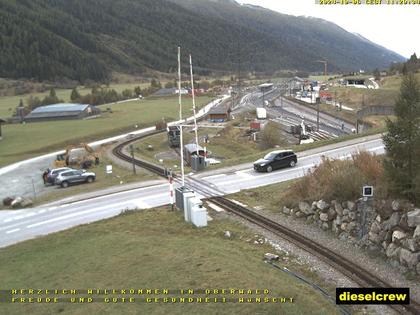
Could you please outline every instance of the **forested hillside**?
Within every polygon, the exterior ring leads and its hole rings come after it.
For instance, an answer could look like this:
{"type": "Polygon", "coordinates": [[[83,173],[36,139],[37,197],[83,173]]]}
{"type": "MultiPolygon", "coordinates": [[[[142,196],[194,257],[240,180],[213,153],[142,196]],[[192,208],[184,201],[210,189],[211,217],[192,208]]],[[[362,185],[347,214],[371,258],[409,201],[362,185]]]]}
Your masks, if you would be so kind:
{"type": "Polygon", "coordinates": [[[244,70],[267,71],[290,69],[312,71],[321,69],[314,61],[318,59],[328,59],[331,70],[356,70],[360,68],[380,68],[388,66],[392,61],[403,61],[400,56],[349,33],[324,20],[293,17],[258,8],[243,7],[230,0],[190,0],[42,0],[0,0],[0,77],[19,78],[34,78],[40,80],[52,80],[68,78],[83,82],[88,79],[96,81],[107,81],[112,71],[138,74],[150,69],[171,73],[176,67],[176,46],[181,45],[184,54],[193,53],[197,72],[206,73],[213,70],[232,71],[240,67],[244,70]]]}

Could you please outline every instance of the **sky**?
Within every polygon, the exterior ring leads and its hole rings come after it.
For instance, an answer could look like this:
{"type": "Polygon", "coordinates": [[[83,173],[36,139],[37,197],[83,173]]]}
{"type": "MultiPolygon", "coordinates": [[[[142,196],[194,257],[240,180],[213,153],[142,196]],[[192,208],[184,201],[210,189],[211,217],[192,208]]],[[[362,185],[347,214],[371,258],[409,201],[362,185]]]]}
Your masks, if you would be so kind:
{"type": "MultiPolygon", "coordinates": [[[[261,6],[282,13],[299,16],[311,16],[321,18],[333,22],[348,31],[354,33],[358,33],[373,42],[398,53],[408,59],[414,52],[420,57],[420,4],[394,5],[373,5],[365,4],[367,0],[361,0],[362,4],[358,5],[351,4],[345,5],[338,4],[334,5],[325,5],[315,4],[315,0],[236,0],[240,3],[246,3],[261,6]]],[[[382,0],[382,3],[389,1],[399,2],[399,0],[382,0]]]]}

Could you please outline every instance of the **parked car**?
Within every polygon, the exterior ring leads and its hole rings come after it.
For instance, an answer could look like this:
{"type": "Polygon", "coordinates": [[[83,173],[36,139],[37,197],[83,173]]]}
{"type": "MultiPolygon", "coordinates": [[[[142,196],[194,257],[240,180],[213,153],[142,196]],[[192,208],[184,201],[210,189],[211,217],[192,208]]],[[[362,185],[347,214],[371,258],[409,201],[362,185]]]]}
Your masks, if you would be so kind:
{"type": "Polygon", "coordinates": [[[48,172],[47,177],[47,183],[49,183],[53,185],[55,184],[55,180],[57,176],[61,173],[65,171],[71,170],[73,169],[68,167],[64,167],[62,168],[52,169],[48,172]]]}
{"type": "Polygon", "coordinates": [[[85,170],[70,170],[61,173],[56,177],[55,184],[60,185],[61,185],[61,187],[65,188],[72,184],[83,183],[92,183],[96,178],[96,174],[92,172],[89,172],[85,170]]]}
{"type": "Polygon", "coordinates": [[[270,172],[276,169],[287,167],[294,167],[297,163],[297,156],[293,151],[289,150],[276,150],[278,151],[273,151],[269,153],[262,159],[260,159],[254,162],[254,170],[260,172],[270,172]]]}

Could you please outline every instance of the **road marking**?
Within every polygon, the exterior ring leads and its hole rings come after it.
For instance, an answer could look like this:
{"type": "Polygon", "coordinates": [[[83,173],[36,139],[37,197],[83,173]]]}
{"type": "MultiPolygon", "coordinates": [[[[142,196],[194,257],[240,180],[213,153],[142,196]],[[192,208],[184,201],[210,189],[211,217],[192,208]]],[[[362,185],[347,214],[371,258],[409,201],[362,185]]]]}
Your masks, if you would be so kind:
{"type": "Polygon", "coordinates": [[[14,233],[20,231],[20,228],[17,228],[12,230],[6,231],[6,234],[9,234],[14,233]]]}
{"type": "Polygon", "coordinates": [[[215,178],[222,177],[226,176],[226,174],[220,174],[216,175],[213,175],[205,177],[202,178],[206,180],[208,179],[212,179],[215,178]]]}
{"type": "Polygon", "coordinates": [[[39,210],[38,213],[41,213],[39,214],[44,213],[48,211],[45,209],[41,209],[43,210],[39,210]]]}
{"type": "Polygon", "coordinates": [[[48,210],[49,211],[50,211],[54,210],[58,208],[57,206],[51,206],[53,207],[49,207],[48,210]]]}
{"type": "Polygon", "coordinates": [[[239,176],[243,178],[250,179],[248,178],[253,178],[254,176],[249,173],[249,170],[241,170],[243,171],[238,171],[234,173],[237,174],[239,176]]]}
{"type": "Polygon", "coordinates": [[[114,208],[115,208],[121,205],[126,205],[130,202],[126,201],[115,204],[107,205],[108,206],[100,207],[83,211],[77,212],[62,216],[58,217],[48,220],[32,224],[27,226],[27,228],[31,228],[51,223],[78,216],[95,212],[99,212],[101,209],[114,208]]]}

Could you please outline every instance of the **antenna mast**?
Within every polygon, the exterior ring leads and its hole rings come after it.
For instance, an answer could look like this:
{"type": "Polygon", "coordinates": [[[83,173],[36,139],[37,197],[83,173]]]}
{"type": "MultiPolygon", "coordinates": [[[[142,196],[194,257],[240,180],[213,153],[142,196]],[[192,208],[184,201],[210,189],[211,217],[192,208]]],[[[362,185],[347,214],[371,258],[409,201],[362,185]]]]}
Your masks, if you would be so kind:
{"type": "Polygon", "coordinates": [[[193,111],[194,122],[195,136],[196,144],[197,156],[199,156],[198,141],[198,130],[196,118],[196,113],[195,96],[194,83],[193,76],[192,63],[192,59],[191,54],[189,55],[190,67],[191,83],[192,93],[193,111]]]}
{"type": "Polygon", "coordinates": [[[181,169],[182,187],[186,186],[185,185],[184,170],[184,159],[183,148],[184,150],[183,141],[183,136],[182,115],[182,109],[181,88],[181,62],[180,51],[180,47],[178,47],[178,94],[179,106],[180,134],[180,145],[181,165],[181,169]]]}

